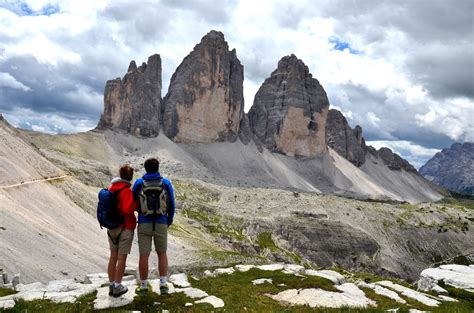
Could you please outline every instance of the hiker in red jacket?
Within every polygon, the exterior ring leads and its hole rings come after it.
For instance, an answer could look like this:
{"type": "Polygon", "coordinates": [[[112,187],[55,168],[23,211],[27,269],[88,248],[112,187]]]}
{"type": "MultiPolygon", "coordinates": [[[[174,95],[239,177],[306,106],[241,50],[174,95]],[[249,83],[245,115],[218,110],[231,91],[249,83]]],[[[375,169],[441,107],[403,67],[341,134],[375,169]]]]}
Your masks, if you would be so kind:
{"type": "Polygon", "coordinates": [[[134,231],[136,226],[136,218],[134,212],[137,208],[137,204],[130,189],[131,181],[133,178],[133,168],[128,165],[122,165],[119,171],[120,176],[113,179],[108,189],[112,192],[118,192],[117,199],[117,206],[120,212],[124,217],[125,221],[122,225],[115,229],[108,230],[109,243],[110,249],[110,257],[108,265],[109,287],[109,296],[119,297],[128,291],[128,288],[121,284],[126,266],[127,255],[130,253],[134,235],[134,231]]]}

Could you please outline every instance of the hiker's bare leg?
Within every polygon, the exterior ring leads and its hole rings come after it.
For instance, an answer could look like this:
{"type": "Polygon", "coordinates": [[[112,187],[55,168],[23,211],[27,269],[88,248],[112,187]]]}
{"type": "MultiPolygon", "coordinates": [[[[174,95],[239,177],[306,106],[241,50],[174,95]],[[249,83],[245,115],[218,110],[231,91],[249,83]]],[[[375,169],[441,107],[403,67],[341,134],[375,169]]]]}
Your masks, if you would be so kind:
{"type": "Polygon", "coordinates": [[[167,253],[165,252],[157,252],[158,256],[159,269],[160,277],[165,276],[167,276],[168,272],[168,262],[167,253]]]}
{"type": "Polygon", "coordinates": [[[121,283],[125,270],[126,264],[127,254],[119,254],[117,260],[117,264],[115,276],[115,282],[117,283],[121,283]]]}
{"type": "Polygon", "coordinates": [[[116,267],[117,263],[118,252],[117,250],[115,251],[110,251],[110,256],[108,266],[108,273],[109,281],[112,282],[115,280],[116,267]]]}
{"type": "Polygon", "coordinates": [[[139,259],[139,269],[140,279],[141,281],[146,280],[148,276],[149,264],[148,265],[149,258],[149,254],[140,254],[139,259]]]}

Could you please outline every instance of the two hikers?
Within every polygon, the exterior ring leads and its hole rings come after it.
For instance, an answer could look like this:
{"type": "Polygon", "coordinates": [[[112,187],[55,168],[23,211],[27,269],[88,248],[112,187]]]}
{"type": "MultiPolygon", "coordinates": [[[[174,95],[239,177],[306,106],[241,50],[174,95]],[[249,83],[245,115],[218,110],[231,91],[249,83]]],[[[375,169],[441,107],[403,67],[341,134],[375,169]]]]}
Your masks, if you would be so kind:
{"type": "MultiPolygon", "coordinates": [[[[148,261],[151,250],[151,245],[153,240],[158,257],[160,280],[160,294],[168,294],[167,279],[168,270],[167,247],[167,229],[173,222],[175,207],[174,194],[172,184],[168,179],[161,177],[159,170],[159,160],[152,158],[145,161],[146,174],[141,178],[137,179],[133,187],[133,193],[130,189],[133,176],[133,169],[128,165],[123,165],[119,171],[120,177],[114,178],[109,188],[104,191],[114,193],[112,204],[123,218],[123,222],[117,227],[107,231],[109,239],[110,251],[110,256],[108,268],[109,283],[109,296],[119,297],[128,291],[127,287],[123,286],[121,282],[125,269],[127,256],[130,253],[136,224],[136,218],[134,212],[138,211],[138,238],[140,259],[139,260],[139,269],[141,284],[137,289],[138,293],[143,295],[148,292],[148,261]]],[[[101,205],[101,200],[99,200],[99,208],[101,205]]],[[[100,222],[99,213],[98,208],[98,217],[100,222]]],[[[101,199],[101,193],[98,198],[101,199]]]]}

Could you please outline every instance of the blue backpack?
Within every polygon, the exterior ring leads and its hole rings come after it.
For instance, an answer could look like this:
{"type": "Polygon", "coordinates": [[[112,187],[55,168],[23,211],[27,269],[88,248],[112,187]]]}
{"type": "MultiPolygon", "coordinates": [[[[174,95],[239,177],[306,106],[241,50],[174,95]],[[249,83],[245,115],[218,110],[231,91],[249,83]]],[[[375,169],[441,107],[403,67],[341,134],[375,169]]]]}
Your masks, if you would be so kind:
{"type": "Polygon", "coordinates": [[[120,191],[128,187],[125,187],[113,192],[105,188],[100,190],[98,197],[99,201],[97,207],[97,218],[101,227],[104,227],[108,229],[113,229],[117,228],[125,222],[124,216],[120,213],[117,204],[117,197],[120,191]]]}

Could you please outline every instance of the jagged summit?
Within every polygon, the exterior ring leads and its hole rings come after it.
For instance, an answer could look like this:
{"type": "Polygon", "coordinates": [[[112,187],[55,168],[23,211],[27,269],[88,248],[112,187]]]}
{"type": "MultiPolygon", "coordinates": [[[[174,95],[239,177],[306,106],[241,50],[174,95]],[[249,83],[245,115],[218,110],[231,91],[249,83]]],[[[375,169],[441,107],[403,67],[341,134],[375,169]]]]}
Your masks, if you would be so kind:
{"type": "Polygon", "coordinates": [[[240,123],[244,115],[243,84],[244,75],[243,68],[234,50],[230,51],[224,36],[221,32],[211,31],[203,37],[201,41],[177,68],[171,79],[170,86],[164,100],[163,123],[163,130],[167,136],[177,142],[190,143],[209,143],[217,141],[235,141],[238,135],[240,123]]]}
{"type": "Polygon", "coordinates": [[[123,79],[119,78],[107,81],[104,93],[104,111],[97,127],[99,129],[105,129],[110,128],[123,130],[132,134],[150,137],[158,135],[161,101],[161,91],[162,87],[161,74],[161,60],[160,55],[154,54],[148,58],[148,62],[137,68],[135,61],[131,61],[126,74],[123,79]]]}
{"type": "Polygon", "coordinates": [[[278,62],[278,66],[264,82],[256,94],[253,106],[249,112],[250,127],[257,137],[268,150],[288,155],[312,157],[327,152],[325,137],[325,126],[329,103],[326,93],[317,80],[312,77],[307,66],[293,54],[284,57],[278,62]]]}

